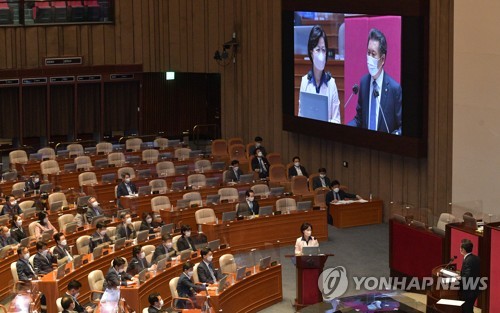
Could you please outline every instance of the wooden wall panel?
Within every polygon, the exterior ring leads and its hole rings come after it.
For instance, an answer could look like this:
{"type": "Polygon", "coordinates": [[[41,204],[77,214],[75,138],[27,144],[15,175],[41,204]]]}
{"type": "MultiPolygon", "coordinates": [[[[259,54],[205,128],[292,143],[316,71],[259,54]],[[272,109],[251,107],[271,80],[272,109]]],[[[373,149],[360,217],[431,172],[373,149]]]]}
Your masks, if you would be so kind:
{"type": "Polygon", "coordinates": [[[41,67],[44,56],[82,55],[85,63],[91,65],[114,64],[142,64],[144,71],[217,72],[221,74],[222,133],[224,137],[241,137],[250,142],[255,135],[261,135],[268,150],[281,152],[285,164],[295,155],[301,155],[303,164],[314,173],[321,166],[327,167],[330,176],[349,186],[350,190],[367,197],[370,193],[386,201],[385,218],[388,218],[390,201],[402,201],[433,209],[437,213],[445,210],[451,198],[452,71],[453,0],[429,0],[430,11],[429,96],[428,158],[420,160],[408,158],[326,140],[282,131],[281,60],[281,0],[121,0],[116,2],[116,20],[114,25],[82,25],[0,28],[0,69],[20,69],[41,67]],[[226,66],[219,66],[213,58],[215,50],[221,50],[223,43],[230,40],[235,31],[239,45],[235,65],[231,62],[226,66]],[[342,167],[343,161],[349,162],[349,168],[342,167]]]}

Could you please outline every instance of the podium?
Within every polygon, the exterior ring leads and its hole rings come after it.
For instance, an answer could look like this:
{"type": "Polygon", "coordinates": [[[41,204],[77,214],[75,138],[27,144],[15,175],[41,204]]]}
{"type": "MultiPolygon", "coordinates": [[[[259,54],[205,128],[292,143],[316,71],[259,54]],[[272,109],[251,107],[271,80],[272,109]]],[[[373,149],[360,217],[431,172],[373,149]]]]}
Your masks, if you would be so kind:
{"type": "Polygon", "coordinates": [[[459,300],[459,292],[455,289],[451,289],[443,288],[443,286],[438,286],[440,277],[440,271],[447,266],[445,265],[440,265],[432,269],[433,286],[432,284],[431,290],[427,291],[427,304],[428,310],[436,310],[427,312],[452,313],[462,313],[461,307],[445,305],[437,304],[440,299],[444,299],[459,300]]]}
{"type": "Polygon", "coordinates": [[[322,294],[318,287],[318,280],[323,270],[325,263],[329,256],[333,256],[333,254],[322,254],[318,255],[305,255],[299,256],[291,255],[287,255],[287,257],[291,257],[296,259],[296,275],[297,295],[295,301],[295,306],[297,310],[307,306],[315,304],[323,301],[322,294]]]}

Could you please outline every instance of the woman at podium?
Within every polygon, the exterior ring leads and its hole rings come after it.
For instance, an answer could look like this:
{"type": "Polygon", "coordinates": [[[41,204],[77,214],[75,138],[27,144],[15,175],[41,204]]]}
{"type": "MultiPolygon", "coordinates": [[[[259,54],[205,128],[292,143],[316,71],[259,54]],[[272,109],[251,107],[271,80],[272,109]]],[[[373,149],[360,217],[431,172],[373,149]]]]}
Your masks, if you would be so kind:
{"type": "Polygon", "coordinates": [[[295,255],[302,255],[302,251],[303,247],[319,247],[319,244],[316,238],[312,236],[312,225],[306,222],[301,225],[301,230],[302,236],[297,239],[296,241],[295,250],[295,255]]]}

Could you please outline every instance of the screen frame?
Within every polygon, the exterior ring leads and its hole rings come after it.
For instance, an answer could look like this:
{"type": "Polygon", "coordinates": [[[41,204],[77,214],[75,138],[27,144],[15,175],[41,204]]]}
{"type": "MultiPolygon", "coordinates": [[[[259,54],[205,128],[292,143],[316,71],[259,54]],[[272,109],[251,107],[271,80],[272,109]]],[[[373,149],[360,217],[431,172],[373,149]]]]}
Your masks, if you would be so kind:
{"type": "MultiPolygon", "coordinates": [[[[359,0],[355,2],[347,0],[317,0],[312,2],[296,0],[282,0],[282,94],[283,130],[327,139],[348,144],[400,155],[420,158],[427,157],[428,71],[429,63],[428,59],[429,49],[429,5],[427,0],[414,0],[402,1],[380,0],[375,3],[365,0],[359,0]],[[403,135],[400,136],[358,128],[341,124],[335,124],[294,116],[294,67],[289,64],[294,64],[293,41],[293,16],[295,11],[329,12],[342,13],[354,13],[370,15],[396,15],[402,17],[401,66],[402,83],[404,97],[412,100],[403,100],[403,135]],[[407,34],[416,31],[420,31],[417,40],[411,40],[407,34]],[[403,83],[415,77],[420,79],[413,79],[412,85],[403,83]],[[405,129],[409,129],[410,133],[405,134],[405,129]]],[[[350,88],[345,88],[345,102],[351,93],[350,88]]]]}

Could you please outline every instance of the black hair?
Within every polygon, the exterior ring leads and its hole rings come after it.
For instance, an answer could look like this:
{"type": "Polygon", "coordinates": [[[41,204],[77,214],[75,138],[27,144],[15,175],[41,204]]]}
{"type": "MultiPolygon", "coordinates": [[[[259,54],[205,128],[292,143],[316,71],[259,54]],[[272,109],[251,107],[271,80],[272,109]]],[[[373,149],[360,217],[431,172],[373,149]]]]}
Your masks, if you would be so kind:
{"type": "Polygon", "coordinates": [[[261,149],[260,148],[256,148],[254,151],[254,155],[257,155],[259,151],[260,153],[261,149]]]}
{"type": "Polygon", "coordinates": [[[9,202],[9,200],[12,196],[15,200],[15,196],[13,194],[9,194],[8,196],[7,194],[5,198],[6,202],[9,202]]]}
{"type": "Polygon", "coordinates": [[[240,163],[239,162],[238,160],[232,160],[231,163],[232,167],[233,166],[240,163]]]}
{"type": "Polygon", "coordinates": [[[332,187],[336,185],[340,185],[340,182],[337,180],[333,180],[330,185],[330,187],[332,187]]]}
{"type": "Polygon", "coordinates": [[[201,249],[200,253],[201,257],[202,257],[206,256],[210,251],[211,253],[211,249],[207,247],[202,249],[201,249]]]}
{"type": "Polygon", "coordinates": [[[47,217],[47,214],[43,212],[39,212],[38,214],[39,222],[40,224],[44,225],[46,224],[42,221],[47,217]]]}
{"type": "Polygon", "coordinates": [[[11,223],[12,228],[17,228],[17,222],[18,218],[22,217],[21,216],[17,214],[16,214],[12,216],[11,223]]]}
{"type": "Polygon", "coordinates": [[[311,224],[307,222],[306,222],[302,224],[301,227],[301,233],[302,233],[309,228],[311,228],[312,231],[312,227],[313,228],[311,224]]]}
{"type": "Polygon", "coordinates": [[[60,242],[60,238],[65,235],[62,233],[55,233],[53,237],[56,242],[60,242]]]}
{"type": "Polygon", "coordinates": [[[134,245],[132,252],[132,256],[134,257],[141,253],[142,246],[138,245],[136,245],[135,247],[134,245]]]}
{"type": "Polygon", "coordinates": [[[62,297],[61,302],[61,306],[64,310],[68,310],[70,307],[72,303],[74,303],[72,296],[66,295],[62,297]]]}
{"type": "Polygon", "coordinates": [[[182,225],[181,228],[181,233],[184,237],[184,235],[186,231],[190,231],[191,229],[192,228],[188,225],[182,225]]]}
{"type": "Polygon", "coordinates": [[[36,244],[36,249],[39,250],[40,250],[47,246],[47,243],[43,241],[38,241],[36,244]]]}
{"type": "Polygon", "coordinates": [[[387,41],[385,35],[379,30],[375,28],[372,28],[369,33],[367,46],[370,40],[378,41],[379,43],[379,52],[380,56],[384,55],[387,56],[387,41]]]}
{"type": "Polygon", "coordinates": [[[154,305],[157,302],[159,302],[159,298],[160,294],[158,293],[153,293],[148,296],[148,303],[149,301],[150,305],[154,305]]]}
{"type": "Polygon", "coordinates": [[[150,212],[143,212],[142,215],[142,220],[145,221],[146,221],[146,219],[148,216],[153,217],[153,214],[150,212]]]}
{"type": "Polygon", "coordinates": [[[121,266],[125,264],[125,260],[124,259],[120,257],[117,257],[113,259],[113,267],[117,267],[121,266]]]}
{"type": "Polygon", "coordinates": [[[193,268],[193,264],[188,261],[189,262],[184,263],[182,267],[183,271],[185,271],[189,269],[192,269],[193,268]]]}
{"type": "Polygon", "coordinates": [[[168,240],[172,240],[172,237],[168,234],[162,236],[162,241],[164,242],[168,240]]]}
{"type": "Polygon", "coordinates": [[[463,239],[461,242],[461,248],[465,250],[466,253],[471,253],[473,249],[473,243],[468,239],[463,239]]]}
{"type": "Polygon", "coordinates": [[[125,172],[120,176],[124,179],[128,174],[128,176],[132,176],[129,174],[131,173],[125,172]]]}
{"type": "Polygon", "coordinates": [[[96,225],[96,229],[101,229],[105,227],[103,223],[102,222],[98,222],[96,225]]]}
{"type": "Polygon", "coordinates": [[[254,140],[256,142],[262,142],[263,141],[262,137],[258,136],[256,136],[254,140]]]}
{"type": "Polygon", "coordinates": [[[247,190],[245,193],[246,197],[249,197],[250,195],[250,193],[254,193],[254,191],[250,189],[251,190],[247,190]]]}
{"type": "Polygon", "coordinates": [[[326,32],[325,32],[321,26],[317,25],[316,25],[312,27],[312,28],[309,35],[308,46],[308,56],[312,63],[313,59],[311,52],[318,44],[318,43],[321,37],[322,39],[323,37],[327,53],[325,60],[325,65],[328,59],[328,41],[326,32]]]}
{"type": "Polygon", "coordinates": [[[71,280],[68,284],[67,289],[70,290],[75,289],[79,289],[83,286],[82,285],[79,281],[75,280],[71,280]]]}
{"type": "Polygon", "coordinates": [[[22,255],[25,248],[28,249],[28,248],[23,246],[19,246],[17,249],[17,253],[18,255],[22,255]]]}
{"type": "Polygon", "coordinates": [[[319,168],[318,171],[320,173],[324,172],[325,174],[326,172],[326,168],[322,167],[323,168],[319,168]]]}
{"type": "Polygon", "coordinates": [[[294,159],[298,159],[300,163],[300,157],[299,156],[295,156],[292,158],[292,162],[296,160],[294,159]]]}

